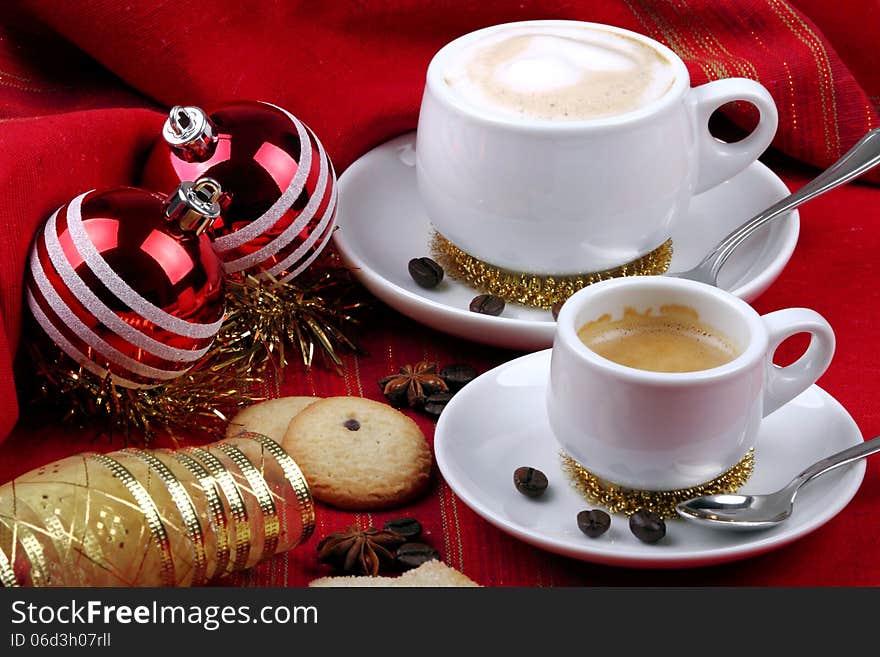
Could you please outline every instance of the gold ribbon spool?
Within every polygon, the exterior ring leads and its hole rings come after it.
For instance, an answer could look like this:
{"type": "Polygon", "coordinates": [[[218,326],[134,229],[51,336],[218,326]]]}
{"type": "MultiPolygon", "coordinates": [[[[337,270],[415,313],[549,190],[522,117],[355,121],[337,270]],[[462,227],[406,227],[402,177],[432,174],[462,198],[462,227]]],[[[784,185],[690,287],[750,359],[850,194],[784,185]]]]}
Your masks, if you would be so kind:
{"type": "MultiPolygon", "coordinates": [[[[251,535],[250,522],[243,497],[230,473],[219,459],[205,449],[192,447],[185,450],[201,462],[219,486],[230,508],[235,530],[235,552],[231,565],[227,572],[244,569],[248,559],[251,546],[251,535]]],[[[218,570],[214,576],[220,576],[227,574],[218,570]]]]}
{"type": "MultiPolygon", "coordinates": [[[[91,562],[108,569],[113,569],[107,561],[95,535],[86,527],[82,527],[80,539],[76,543],[72,532],[67,530],[57,516],[52,513],[44,513],[40,518],[45,532],[50,538],[61,558],[60,562],[65,566],[71,566],[69,559],[71,550],[77,552],[76,545],[81,546],[82,554],[91,562]]],[[[65,582],[66,585],[82,586],[87,584],[78,577],[76,583],[65,582]]],[[[69,567],[70,571],[77,572],[77,568],[69,567]]]]}
{"type": "Polygon", "coordinates": [[[478,291],[495,295],[508,302],[550,310],[557,302],[564,301],[577,291],[591,284],[610,279],[629,276],[658,275],[667,271],[671,262],[673,249],[671,238],[648,253],[628,263],[607,270],[571,275],[545,275],[507,270],[490,264],[472,256],[435,231],[431,244],[431,248],[436,258],[450,277],[465,282],[478,291]]]}
{"type": "Polygon", "coordinates": [[[133,456],[143,461],[155,472],[163,484],[181,516],[188,540],[192,546],[193,560],[193,567],[192,584],[196,586],[204,584],[206,580],[207,562],[205,540],[204,533],[194,504],[184,486],[167,466],[161,461],[150,453],[136,449],[126,449],[121,453],[133,456]]]}
{"type": "Polygon", "coordinates": [[[293,459],[275,441],[254,433],[236,444],[219,443],[201,448],[149,451],[131,448],[108,454],[86,453],[47,465],[0,487],[0,582],[4,586],[200,585],[233,569],[243,569],[301,543],[313,533],[315,521],[314,507],[307,482],[293,459]],[[134,541],[122,538],[133,527],[134,541]],[[235,545],[234,563],[230,563],[233,541],[235,545]],[[119,567],[130,563],[130,572],[119,567]],[[127,555],[121,560],[112,556],[127,555]]]}
{"type": "Polygon", "coordinates": [[[228,456],[239,469],[247,482],[251,493],[255,496],[263,516],[264,525],[263,529],[264,543],[260,560],[265,559],[275,554],[280,532],[280,524],[276,507],[269,489],[264,479],[256,468],[239,449],[226,443],[220,442],[213,446],[228,456]]]}
{"type": "Polygon", "coordinates": [[[228,526],[217,480],[197,461],[187,454],[180,451],[174,452],[168,451],[172,458],[182,464],[197,481],[205,495],[211,524],[214,528],[217,542],[216,561],[213,571],[205,575],[210,579],[225,574],[229,562],[231,549],[228,532],[228,526]]]}
{"type": "Polygon", "coordinates": [[[5,587],[9,588],[16,587],[20,587],[20,585],[10,562],[2,548],[0,548],[0,582],[5,587]]]}
{"type": "MultiPolygon", "coordinates": [[[[0,514],[0,528],[11,526],[15,535],[28,533],[30,538],[13,541],[20,544],[28,567],[27,572],[33,586],[82,586],[91,585],[79,563],[80,558],[94,566],[96,571],[113,574],[119,582],[128,583],[123,575],[114,569],[114,564],[107,559],[103,549],[88,523],[89,512],[67,527],[58,515],[59,509],[51,507],[45,486],[64,484],[71,488],[65,497],[74,498],[88,488],[75,482],[57,481],[58,467],[68,468],[78,465],[82,468],[81,475],[86,483],[89,479],[88,469],[89,453],[71,457],[27,473],[8,484],[12,494],[10,515],[0,514]],[[31,538],[39,543],[38,549],[31,538]],[[54,475],[44,480],[46,474],[54,475]]],[[[112,498],[124,505],[133,506],[132,501],[112,498]]],[[[7,538],[0,531],[0,544],[5,544],[7,538]]],[[[16,556],[13,542],[13,562],[16,556]]],[[[17,569],[13,563],[13,573],[17,569]]]]}
{"type": "MultiPolygon", "coordinates": [[[[24,523],[16,519],[11,519],[13,523],[11,530],[13,544],[17,543],[21,548],[30,566],[29,576],[33,586],[45,586],[52,580],[49,576],[48,567],[40,542],[27,527],[24,523]]],[[[6,519],[0,519],[5,525],[6,519]]]]}
{"type": "Polygon", "coordinates": [[[656,491],[639,490],[627,488],[604,481],[592,473],[565,452],[560,452],[562,469],[570,477],[573,487],[589,502],[603,507],[612,513],[623,513],[628,516],[640,509],[651,511],[665,518],[678,518],[675,507],[680,502],[700,496],[714,494],[729,494],[737,491],[748,481],[754,469],[754,448],[751,448],[739,462],[717,477],[706,483],[683,489],[656,491]]]}
{"type": "Polygon", "coordinates": [[[121,464],[115,460],[103,454],[92,454],[90,458],[108,469],[126,488],[134,498],[145,518],[153,539],[160,552],[160,575],[163,586],[170,587],[175,584],[175,573],[173,557],[169,538],[158,509],[149,493],[139,481],[121,464]]]}
{"type": "Polygon", "coordinates": [[[253,432],[244,432],[236,436],[236,438],[246,438],[257,442],[276,460],[294,491],[301,513],[301,533],[297,541],[292,547],[306,541],[313,533],[315,526],[315,508],[308,484],[300,468],[289,454],[275,441],[265,435],[253,432]]]}

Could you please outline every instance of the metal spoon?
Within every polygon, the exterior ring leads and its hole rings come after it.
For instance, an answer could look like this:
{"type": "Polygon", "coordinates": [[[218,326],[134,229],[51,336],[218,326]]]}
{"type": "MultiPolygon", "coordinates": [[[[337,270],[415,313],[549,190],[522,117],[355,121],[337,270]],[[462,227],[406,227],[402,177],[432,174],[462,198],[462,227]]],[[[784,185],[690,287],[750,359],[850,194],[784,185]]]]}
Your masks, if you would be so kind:
{"type": "Polygon", "coordinates": [[[880,127],[869,132],[833,165],[797,191],[779,201],[749,220],[722,240],[694,269],[666,275],[717,285],[717,277],[720,270],[736,248],[761,227],[796,207],[861,175],[880,163],[880,127]]]}
{"type": "Polygon", "coordinates": [[[800,487],[813,479],[834,469],[880,451],[880,436],[841,451],[819,461],[802,472],[782,489],[774,493],[762,495],[711,495],[695,498],[678,504],[675,509],[681,517],[695,522],[722,528],[741,530],[748,530],[768,528],[780,523],[790,516],[793,508],[793,502],[800,487]]]}

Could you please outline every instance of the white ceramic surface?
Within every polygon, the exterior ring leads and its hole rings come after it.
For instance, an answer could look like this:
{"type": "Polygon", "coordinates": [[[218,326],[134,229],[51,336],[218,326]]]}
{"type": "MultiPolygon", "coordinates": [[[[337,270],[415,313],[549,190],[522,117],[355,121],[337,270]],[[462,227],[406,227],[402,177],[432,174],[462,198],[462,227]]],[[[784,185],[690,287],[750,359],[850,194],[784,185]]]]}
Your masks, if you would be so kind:
{"type": "Polygon", "coordinates": [[[770,143],[777,128],[777,112],[772,97],[761,84],[746,78],[725,78],[692,88],[686,66],[673,51],[648,37],[624,29],[592,23],[554,20],[519,22],[492,26],[457,38],[435,54],[428,68],[418,122],[417,183],[428,215],[441,234],[468,253],[498,267],[541,274],[567,275],[609,269],[635,260],[665,242],[677,220],[685,216],[690,198],[732,177],[754,162],[770,143]],[[562,43],[570,43],[587,29],[639,42],[658,52],[675,72],[667,93],[635,110],[601,118],[570,121],[504,116],[466,102],[445,82],[452,64],[471,43],[503,33],[512,35],[560,34],[562,43]],[[709,118],[722,104],[745,100],[760,109],[760,121],[750,136],[736,143],[722,143],[709,133],[709,118]]]}
{"type": "MultiPolygon", "coordinates": [[[[407,263],[412,257],[429,256],[432,230],[416,187],[415,164],[415,132],[390,140],[365,154],[344,171],[339,180],[339,205],[335,241],[342,256],[355,270],[355,274],[370,291],[393,308],[432,328],[473,341],[520,350],[542,349],[551,347],[556,326],[550,312],[509,304],[500,318],[470,312],[467,305],[477,292],[465,284],[446,278],[439,287],[428,291],[416,285],[408,274],[407,263]]],[[[672,229],[674,248],[671,271],[683,271],[697,264],[719,240],[750,217],[790,193],[784,183],[764,165],[756,162],[736,177],[693,199],[688,215],[672,229]]],[[[797,210],[763,228],[735,252],[720,274],[719,286],[750,302],[768,288],[783,270],[796,246],[800,224],[797,210]]]]}
{"type": "Polygon", "coordinates": [[[804,308],[787,308],[761,316],[741,299],[714,286],[683,279],[653,276],[615,279],[598,283],[573,294],[559,313],[557,334],[554,342],[547,395],[547,413],[553,431],[561,446],[575,459],[603,479],[632,489],[675,490],[706,483],[735,465],[755,443],[762,419],[805,390],[825,372],[834,355],[835,339],[831,325],[815,311],[804,308]],[[663,305],[685,306],[697,311],[700,321],[723,332],[740,352],[738,357],[717,367],[691,372],[657,372],[630,368],[602,357],[584,345],[576,333],[581,326],[606,315],[615,320],[622,318],[626,309],[657,314],[663,305]],[[810,345],[797,361],[785,367],[773,367],[773,353],[785,339],[802,332],[811,333],[810,345]]]}
{"type": "MultiPolygon", "coordinates": [[[[681,520],[667,520],[667,536],[656,544],[643,544],[630,533],[625,515],[613,515],[610,530],[602,536],[592,540],[578,531],[575,514],[589,506],[576,492],[561,469],[558,446],[550,430],[543,402],[551,357],[549,350],[520,357],[484,374],[459,391],[440,416],[435,434],[434,447],[438,466],[446,482],[467,505],[492,524],[526,542],[549,551],[585,561],[638,568],[674,568],[695,567],[747,558],[784,546],[822,526],[845,507],[857,491],[866,472],[863,460],[817,479],[800,490],[790,519],[773,529],[751,532],[729,532],[700,526],[681,520]],[[543,497],[531,500],[518,493],[512,484],[513,469],[525,464],[545,471],[551,484],[543,497]]],[[[758,493],[778,490],[804,468],[823,457],[862,441],[862,434],[846,410],[826,392],[815,385],[766,418],[760,429],[754,473],[741,492],[758,493]]]]}

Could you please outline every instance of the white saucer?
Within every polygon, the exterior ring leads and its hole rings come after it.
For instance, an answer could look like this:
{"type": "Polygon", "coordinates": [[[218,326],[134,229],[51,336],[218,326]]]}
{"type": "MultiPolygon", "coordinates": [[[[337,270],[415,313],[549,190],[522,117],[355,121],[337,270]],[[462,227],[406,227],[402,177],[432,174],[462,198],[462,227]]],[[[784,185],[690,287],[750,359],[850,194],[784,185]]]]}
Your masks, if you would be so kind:
{"type": "MultiPolygon", "coordinates": [[[[408,275],[407,262],[414,257],[430,256],[431,227],[416,189],[415,162],[415,132],[393,139],[368,152],[349,167],[339,179],[339,209],[334,239],[343,258],[356,269],[356,275],[373,294],[399,311],[428,326],[470,340],[514,349],[531,350],[551,347],[555,324],[549,312],[509,304],[500,318],[469,312],[468,305],[477,292],[465,284],[447,279],[433,291],[418,287],[408,275]]],[[[686,270],[700,261],[714,244],[750,217],[790,192],[782,181],[763,164],[755,163],[737,177],[694,199],[688,216],[676,225],[672,235],[674,250],[671,271],[686,270]]],[[[796,246],[799,229],[798,211],[764,228],[736,251],[721,273],[719,285],[750,302],[778,278],[796,246]]]]}
{"type": "MultiPolygon", "coordinates": [[[[439,468],[449,486],[468,506],[492,524],[526,542],[555,553],[597,563],[642,568],[677,568],[703,566],[746,558],[786,545],[823,525],[846,506],[860,486],[865,470],[864,459],[818,478],[799,492],[792,517],[778,527],[754,532],[733,532],[698,526],[680,519],[667,520],[667,536],[656,544],[643,544],[630,533],[625,515],[613,515],[610,530],[599,538],[589,539],[577,528],[576,513],[590,506],[572,486],[560,467],[559,448],[550,430],[544,406],[550,358],[550,349],[518,358],[485,373],[459,391],[443,411],[436,428],[434,447],[439,468]],[[513,470],[526,464],[546,472],[551,485],[543,497],[530,500],[516,491],[512,479],[513,470]]],[[[767,417],[761,426],[755,456],[755,471],[742,491],[748,493],[770,492],[782,487],[807,466],[821,458],[862,441],[862,434],[846,410],[823,389],[813,386],[787,405],[767,417]]]]}

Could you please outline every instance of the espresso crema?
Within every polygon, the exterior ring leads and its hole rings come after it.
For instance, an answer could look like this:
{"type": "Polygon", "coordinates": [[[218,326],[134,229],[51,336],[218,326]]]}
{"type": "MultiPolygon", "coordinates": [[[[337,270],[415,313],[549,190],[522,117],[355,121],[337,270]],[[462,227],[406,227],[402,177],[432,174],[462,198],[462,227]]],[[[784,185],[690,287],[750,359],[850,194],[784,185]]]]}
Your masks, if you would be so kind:
{"type": "Polygon", "coordinates": [[[637,369],[660,372],[690,372],[711,369],[727,363],[739,356],[740,351],[728,337],[719,330],[700,321],[697,311],[691,307],[678,305],[663,305],[658,310],[650,309],[640,312],[628,307],[620,319],[612,319],[610,315],[604,315],[580,327],[577,333],[582,342],[589,348],[601,356],[619,364],[637,369]]]}

